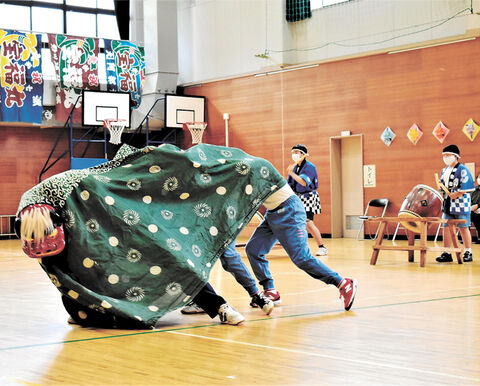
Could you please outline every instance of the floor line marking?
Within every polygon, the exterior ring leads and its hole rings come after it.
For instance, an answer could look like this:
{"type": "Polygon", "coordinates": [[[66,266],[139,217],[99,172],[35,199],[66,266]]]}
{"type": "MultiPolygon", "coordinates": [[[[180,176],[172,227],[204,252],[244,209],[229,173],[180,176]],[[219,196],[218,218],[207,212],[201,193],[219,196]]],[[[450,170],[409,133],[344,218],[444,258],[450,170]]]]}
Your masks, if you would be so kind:
{"type": "Polygon", "coordinates": [[[315,352],[292,349],[258,344],[227,339],[218,338],[192,334],[175,331],[167,331],[172,334],[193,337],[203,339],[235,344],[259,348],[262,348],[310,356],[314,356],[323,358],[337,360],[343,362],[347,361],[359,365],[365,365],[373,367],[381,367],[399,370],[403,370],[420,373],[464,380],[476,381],[480,381],[480,378],[472,378],[453,374],[443,373],[436,371],[424,370],[411,367],[395,365],[393,364],[346,358],[345,356],[340,357],[326,354],[315,353],[315,352]]]}
{"type": "MultiPolygon", "coordinates": [[[[60,344],[75,343],[98,340],[135,336],[159,333],[197,329],[207,327],[215,327],[223,325],[217,322],[212,322],[212,323],[195,326],[188,326],[173,328],[152,330],[105,336],[50,342],[26,345],[5,347],[0,347],[0,352],[4,351],[28,348],[40,347],[60,344]]],[[[480,296],[480,294],[473,294],[469,295],[465,295],[443,298],[430,299],[414,301],[375,305],[359,307],[354,308],[354,311],[367,310],[371,309],[389,307],[403,305],[425,303],[439,301],[462,299],[480,296]]],[[[307,316],[322,315],[342,312],[344,309],[336,309],[330,310],[313,312],[290,315],[286,315],[267,317],[256,319],[247,320],[247,322],[252,322],[282,319],[293,318],[307,316]]],[[[351,311],[350,313],[354,315],[351,311]]]]}

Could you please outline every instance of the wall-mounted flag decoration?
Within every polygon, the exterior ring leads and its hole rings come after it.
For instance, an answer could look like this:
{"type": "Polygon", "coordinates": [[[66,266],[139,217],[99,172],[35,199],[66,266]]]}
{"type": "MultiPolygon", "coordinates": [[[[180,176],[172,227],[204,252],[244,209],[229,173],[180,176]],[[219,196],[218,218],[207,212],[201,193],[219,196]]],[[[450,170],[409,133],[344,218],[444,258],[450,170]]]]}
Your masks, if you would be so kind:
{"type": "Polygon", "coordinates": [[[128,41],[121,41],[104,39],[107,80],[107,91],[114,91],[129,92],[131,96],[132,104],[134,108],[138,107],[141,102],[141,96],[145,80],[145,71],[144,48],[128,41]]]}
{"type": "Polygon", "coordinates": [[[390,127],[386,127],[382,134],[381,135],[381,139],[385,144],[386,146],[390,146],[396,136],[396,135],[392,130],[390,127]]]}
{"type": "Polygon", "coordinates": [[[480,126],[477,125],[471,117],[465,124],[462,130],[465,135],[473,142],[480,130],[480,126]]]}
{"type": "Polygon", "coordinates": [[[423,134],[423,133],[419,127],[415,124],[413,124],[408,131],[407,134],[408,139],[415,145],[416,145],[418,141],[419,141],[423,134]]]}
{"type": "Polygon", "coordinates": [[[441,143],[443,143],[446,137],[450,131],[442,122],[443,121],[439,121],[433,130],[432,135],[441,143]]]}
{"type": "MultiPolygon", "coordinates": [[[[62,35],[48,34],[51,56],[56,71],[57,79],[56,120],[65,121],[78,98],[81,94],[82,89],[99,90],[98,67],[98,59],[99,45],[98,39],[73,37],[62,35]]],[[[81,122],[81,100],[79,100],[76,105],[73,116],[75,122],[81,122]]]]}
{"type": "Polygon", "coordinates": [[[14,122],[18,121],[32,123],[42,123],[43,91],[43,82],[41,52],[41,35],[0,29],[0,65],[1,69],[0,106],[0,121],[14,122]]]}

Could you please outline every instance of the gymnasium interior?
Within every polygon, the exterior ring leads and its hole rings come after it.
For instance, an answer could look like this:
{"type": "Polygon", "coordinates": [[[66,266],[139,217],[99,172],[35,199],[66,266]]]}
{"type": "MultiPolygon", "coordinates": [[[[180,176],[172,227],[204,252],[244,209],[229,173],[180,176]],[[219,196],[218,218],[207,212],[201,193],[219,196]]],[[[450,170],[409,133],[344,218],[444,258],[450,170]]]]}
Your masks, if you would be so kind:
{"type": "MultiPolygon", "coordinates": [[[[0,58],[2,86],[0,90],[0,300],[0,385],[338,385],[480,385],[480,233],[473,223],[469,227],[473,261],[463,261],[465,245],[457,226],[442,219],[438,177],[445,166],[441,149],[454,144],[477,190],[480,162],[480,55],[480,0],[8,0],[0,1],[0,58]],[[22,194],[48,178],[70,170],[79,170],[111,161],[124,143],[137,148],[171,145],[185,151],[200,143],[240,150],[270,162],[286,180],[292,160],[292,146],[302,144],[308,148],[308,160],[317,167],[321,212],[313,218],[329,254],[316,258],[341,275],[357,279],[357,293],[351,310],[345,311],[338,289],[311,277],[296,266],[279,243],[266,256],[282,300],[269,316],[250,306],[250,296],[217,261],[207,280],[246,320],[236,327],[204,314],[183,315],[179,308],[161,317],[153,329],[112,329],[72,325],[55,285],[36,260],[25,255],[14,227],[22,194]],[[443,232],[451,232],[453,262],[440,263],[435,260],[445,249],[443,232]],[[418,209],[412,209],[410,200],[418,190],[429,195],[436,208],[421,197],[418,209]],[[187,123],[201,129],[200,138],[193,138],[187,123]]],[[[267,213],[264,207],[238,232],[237,250],[250,270],[244,246],[267,213]]],[[[307,241],[313,254],[319,247],[312,236],[307,241]]]]}

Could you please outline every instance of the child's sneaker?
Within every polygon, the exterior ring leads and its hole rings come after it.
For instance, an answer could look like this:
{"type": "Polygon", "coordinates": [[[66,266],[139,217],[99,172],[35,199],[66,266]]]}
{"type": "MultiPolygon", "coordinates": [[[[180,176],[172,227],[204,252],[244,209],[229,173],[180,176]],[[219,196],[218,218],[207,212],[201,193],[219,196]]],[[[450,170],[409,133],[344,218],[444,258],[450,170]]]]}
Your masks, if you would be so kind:
{"type": "Polygon", "coordinates": [[[276,305],[281,304],[282,302],[280,295],[278,291],[274,289],[270,289],[272,290],[267,290],[263,291],[264,295],[269,299],[276,305]]]}
{"type": "Polygon", "coordinates": [[[264,293],[260,292],[260,293],[253,295],[251,301],[250,306],[254,308],[260,307],[262,310],[266,315],[270,315],[274,307],[274,305],[273,301],[266,297],[264,293]]]}
{"type": "Polygon", "coordinates": [[[218,313],[221,323],[226,324],[234,325],[238,325],[244,321],[245,319],[242,315],[231,306],[227,303],[225,303],[220,306],[218,313]]]}
{"type": "Polygon", "coordinates": [[[205,313],[205,311],[200,307],[192,301],[193,302],[189,302],[181,311],[182,314],[198,314],[205,313]]]}
{"type": "Polygon", "coordinates": [[[344,306],[346,311],[350,310],[351,307],[353,303],[356,293],[357,287],[357,283],[356,279],[345,278],[339,283],[338,287],[340,292],[340,297],[344,302],[344,306]]]}
{"type": "Polygon", "coordinates": [[[441,255],[436,258],[436,261],[441,263],[448,262],[453,262],[453,259],[451,254],[446,252],[443,252],[441,255]]]}
{"type": "Polygon", "coordinates": [[[471,262],[473,261],[473,257],[471,252],[467,251],[465,251],[463,257],[463,261],[466,262],[471,262]]]}
{"type": "Polygon", "coordinates": [[[318,256],[324,256],[328,255],[328,251],[326,247],[324,246],[320,246],[315,255],[318,256]]]}

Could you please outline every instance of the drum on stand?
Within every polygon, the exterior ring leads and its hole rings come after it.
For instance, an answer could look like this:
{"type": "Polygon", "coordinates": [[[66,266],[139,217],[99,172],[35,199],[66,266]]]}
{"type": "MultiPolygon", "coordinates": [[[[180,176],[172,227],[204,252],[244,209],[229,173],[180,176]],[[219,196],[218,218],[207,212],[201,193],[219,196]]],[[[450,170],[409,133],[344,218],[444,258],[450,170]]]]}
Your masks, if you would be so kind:
{"type": "Polygon", "coordinates": [[[420,233],[420,223],[416,222],[409,222],[407,218],[434,217],[440,217],[442,210],[443,198],[438,191],[426,185],[416,185],[406,197],[403,202],[397,217],[404,217],[406,221],[400,221],[403,227],[416,233],[420,233]]]}

